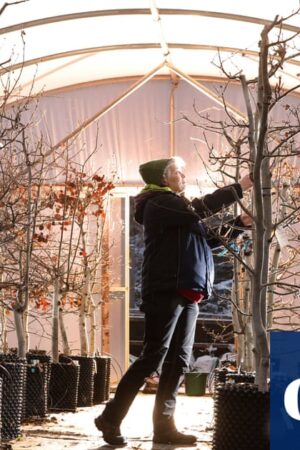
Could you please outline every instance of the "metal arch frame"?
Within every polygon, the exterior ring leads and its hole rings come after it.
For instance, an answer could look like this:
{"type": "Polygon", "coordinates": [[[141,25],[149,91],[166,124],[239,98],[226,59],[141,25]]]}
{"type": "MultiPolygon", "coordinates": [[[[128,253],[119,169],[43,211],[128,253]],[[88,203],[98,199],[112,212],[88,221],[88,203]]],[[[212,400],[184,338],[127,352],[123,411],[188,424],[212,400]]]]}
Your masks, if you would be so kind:
{"type": "MultiPolygon", "coordinates": [[[[195,88],[218,104],[224,107],[224,105],[217,95],[210,89],[187,74],[183,72],[179,69],[170,63],[166,63],[170,70],[176,74],[182,79],[183,79],[190,84],[195,88]]],[[[229,103],[226,103],[226,107],[228,111],[232,113],[236,118],[246,120],[247,116],[244,114],[237,108],[229,103]]]]}
{"type": "MultiPolygon", "coordinates": [[[[177,68],[170,63],[164,61],[162,63],[140,79],[121,95],[107,105],[88,119],[86,120],[74,130],[52,147],[52,150],[60,148],[67,144],[67,142],[74,138],[83,130],[116,106],[124,100],[130,95],[150,80],[165,66],[172,72],[189,83],[197,89],[217,103],[222,105],[222,102],[218,98],[214,92],[177,68]]],[[[227,109],[237,117],[244,120],[247,117],[233,105],[227,104],[227,109]]]]}
{"type": "MultiPolygon", "coordinates": [[[[22,69],[29,66],[58,59],[81,55],[96,54],[101,52],[135,50],[160,49],[161,47],[160,43],[149,43],[147,44],[126,44],[102,46],[81,49],[71,50],[50,55],[40,57],[14,64],[4,69],[0,69],[0,75],[10,72],[14,70],[22,69]]],[[[258,52],[228,47],[206,45],[171,43],[167,46],[172,49],[199,50],[212,51],[233,52],[254,56],[258,56],[258,52]]],[[[295,65],[300,65],[300,61],[295,61],[295,65]]],[[[293,60],[291,60],[291,64],[293,64],[293,60]]]]}
{"type": "MultiPolygon", "coordinates": [[[[51,23],[56,23],[68,20],[74,20],[95,17],[102,17],[126,15],[150,15],[157,26],[159,33],[159,44],[154,43],[142,44],[129,44],[106,46],[73,50],[40,57],[12,65],[11,67],[0,70],[0,75],[14,70],[23,69],[29,66],[61,58],[70,58],[73,56],[78,56],[85,57],[105,51],[128,50],[140,49],[144,50],[148,49],[161,48],[165,64],[169,68],[169,72],[173,83],[173,88],[170,99],[170,118],[172,115],[172,108],[174,108],[174,101],[172,101],[172,97],[174,89],[177,85],[177,79],[178,75],[183,79],[185,75],[187,81],[193,84],[193,79],[181,71],[181,75],[174,70],[170,70],[169,63],[172,67],[170,48],[177,49],[203,50],[235,53],[256,58],[260,52],[236,48],[205,45],[169,43],[165,40],[161,19],[161,15],[187,15],[218,18],[228,20],[233,20],[264,25],[272,23],[270,20],[236,14],[201,10],[157,8],[155,0],[150,0],[150,8],[120,9],[108,10],[85,11],[78,13],[65,14],[24,22],[6,27],[0,28],[0,34],[8,33],[19,30],[51,23]]],[[[299,32],[300,28],[286,23],[280,24],[280,28],[294,32],[299,32]]],[[[174,132],[170,131],[170,140],[172,143],[170,149],[170,154],[173,154],[174,146],[174,132]]],[[[291,58],[288,63],[295,65],[300,65],[300,61],[291,58]]],[[[39,76],[40,80],[49,74],[48,73],[39,76]]],[[[67,65],[72,65],[75,61],[69,61],[67,65]]],[[[62,68],[58,67],[58,71],[62,68]]]]}
{"type": "MultiPolygon", "coordinates": [[[[3,34],[38,26],[70,20],[76,20],[86,18],[128,15],[150,15],[149,8],[134,9],[126,8],[127,9],[104,10],[90,11],[86,11],[78,13],[66,14],[28,21],[0,28],[0,35],[3,34]]],[[[182,9],[160,8],[162,9],[158,9],[159,15],[173,15],[194,16],[209,17],[227,20],[232,20],[263,25],[267,25],[273,22],[270,20],[249,16],[245,16],[237,14],[200,10],[182,9]]],[[[285,30],[293,32],[299,32],[300,28],[289,24],[283,24],[279,26],[285,30]]]]}
{"type": "Polygon", "coordinates": [[[83,130],[116,106],[146,83],[156,75],[162,67],[166,64],[163,62],[131,86],[131,87],[118,97],[103,108],[98,112],[88,119],[86,120],[74,130],[64,138],[52,147],[52,150],[58,149],[58,148],[63,146],[70,140],[75,137],[83,130]]]}
{"type": "MultiPolygon", "coordinates": [[[[91,55],[96,54],[101,52],[135,50],[160,49],[161,47],[160,43],[148,43],[146,44],[128,44],[112,45],[79,49],[67,51],[40,57],[14,64],[4,69],[0,69],[0,75],[10,72],[14,70],[22,69],[29,66],[46,62],[58,59],[66,58],[74,56],[91,55]]],[[[258,51],[243,49],[232,47],[226,47],[209,45],[178,43],[169,43],[167,48],[174,49],[194,50],[213,51],[218,51],[226,53],[235,53],[247,56],[257,57],[260,53],[258,51]]],[[[290,59],[286,63],[297,66],[300,66],[300,61],[295,59],[290,59]]]]}

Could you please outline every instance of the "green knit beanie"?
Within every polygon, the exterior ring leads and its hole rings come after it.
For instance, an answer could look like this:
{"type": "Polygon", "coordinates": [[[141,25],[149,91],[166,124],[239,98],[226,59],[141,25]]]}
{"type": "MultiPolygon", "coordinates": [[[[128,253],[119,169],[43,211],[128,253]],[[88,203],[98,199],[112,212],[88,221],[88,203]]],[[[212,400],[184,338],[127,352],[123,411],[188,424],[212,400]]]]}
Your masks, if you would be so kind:
{"type": "Polygon", "coordinates": [[[139,171],[141,176],[146,184],[154,184],[159,186],[163,185],[163,176],[165,169],[169,163],[174,159],[172,158],[167,158],[169,159],[164,159],[154,160],[147,162],[139,166],[139,171]]]}

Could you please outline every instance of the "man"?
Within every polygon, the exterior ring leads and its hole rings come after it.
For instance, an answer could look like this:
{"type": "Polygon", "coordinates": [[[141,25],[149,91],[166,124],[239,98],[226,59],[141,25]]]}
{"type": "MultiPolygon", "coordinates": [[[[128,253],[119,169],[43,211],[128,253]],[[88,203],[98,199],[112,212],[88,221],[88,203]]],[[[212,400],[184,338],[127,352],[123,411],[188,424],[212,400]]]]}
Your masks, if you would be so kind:
{"type": "MultiPolygon", "coordinates": [[[[184,374],[188,369],[193,346],[199,302],[209,296],[213,287],[214,269],[211,247],[220,246],[220,237],[203,224],[203,219],[228,206],[243,196],[243,191],[249,189],[252,184],[249,176],[245,176],[240,182],[217,190],[213,193],[190,201],[182,195],[185,188],[184,162],[180,157],[150,161],[140,166],[140,173],[146,185],[142,191],[136,198],[136,221],[144,226],[144,236],[145,246],[142,277],[142,304],[141,309],[145,314],[145,328],[144,345],[141,355],[129,368],[120,381],[114,397],[106,406],[102,414],[94,420],[96,427],[102,431],[104,440],[111,445],[126,445],[126,440],[121,434],[120,425],[144,380],[159,368],[160,375],[153,414],[153,443],[180,445],[193,445],[196,441],[196,437],[178,431],[174,422],[174,415],[177,392],[184,374]]],[[[223,225],[219,231],[227,240],[240,234],[240,229],[250,224],[250,217],[242,215],[229,225],[223,225]]]]}

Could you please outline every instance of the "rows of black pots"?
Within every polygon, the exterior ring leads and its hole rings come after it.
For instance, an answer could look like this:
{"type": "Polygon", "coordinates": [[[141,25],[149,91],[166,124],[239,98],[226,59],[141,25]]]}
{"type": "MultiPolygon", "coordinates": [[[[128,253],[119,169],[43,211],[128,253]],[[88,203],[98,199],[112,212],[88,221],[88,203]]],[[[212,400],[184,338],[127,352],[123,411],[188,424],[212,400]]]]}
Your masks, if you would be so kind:
{"type": "Polygon", "coordinates": [[[225,368],[222,369],[216,369],[214,375],[215,379],[214,386],[214,420],[213,443],[212,450],[269,450],[269,392],[261,393],[255,383],[255,377],[253,373],[238,373],[230,372],[225,368]]]}
{"type": "Polygon", "coordinates": [[[110,391],[110,376],[111,358],[106,356],[86,357],[77,356],[67,357],[61,356],[58,364],[51,363],[51,358],[43,351],[30,351],[24,360],[18,358],[15,350],[5,354],[0,354],[0,439],[2,443],[16,438],[21,435],[21,426],[24,421],[31,418],[44,418],[48,412],[57,411],[71,411],[75,412],[77,407],[94,405],[102,403],[109,399],[110,391]]]}

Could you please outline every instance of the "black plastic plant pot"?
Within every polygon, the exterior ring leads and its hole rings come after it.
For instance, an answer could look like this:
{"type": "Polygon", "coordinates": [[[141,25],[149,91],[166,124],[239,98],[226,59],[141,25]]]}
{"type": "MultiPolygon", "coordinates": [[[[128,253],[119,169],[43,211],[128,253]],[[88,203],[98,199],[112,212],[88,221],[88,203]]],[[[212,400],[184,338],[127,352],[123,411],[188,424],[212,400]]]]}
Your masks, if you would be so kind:
{"type": "Polygon", "coordinates": [[[255,375],[252,373],[246,373],[248,372],[242,373],[229,373],[231,372],[227,373],[225,379],[226,383],[254,383],[255,381],[255,375]]]}
{"type": "Polygon", "coordinates": [[[93,406],[94,388],[95,359],[93,357],[85,356],[74,356],[66,357],[61,355],[59,360],[65,362],[70,360],[74,361],[78,361],[80,368],[79,384],[78,393],[78,406],[80,407],[93,406]]]}
{"type": "Polygon", "coordinates": [[[47,413],[48,403],[48,368],[46,364],[40,363],[34,363],[32,364],[27,364],[27,372],[26,395],[26,399],[25,418],[36,417],[45,417],[47,413]]]}
{"type": "Polygon", "coordinates": [[[209,376],[209,381],[208,385],[210,393],[214,394],[217,386],[221,383],[222,384],[224,384],[226,380],[226,374],[228,373],[228,369],[225,367],[221,368],[217,368],[213,370],[212,375],[209,376]]]}
{"type": "MultiPolygon", "coordinates": [[[[18,362],[22,363],[26,366],[26,359],[24,358],[19,358],[17,354],[17,349],[11,349],[6,353],[1,353],[0,356],[0,365],[2,361],[7,362],[13,362],[17,363],[18,362]]],[[[26,369],[25,370],[24,368],[25,372],[23,380],[23,396],[22,415],[21,420],[25,420],[26,408],[26,386],[27,382],[26,369]]]]}
{"type": "Polygon", "coordinates": [[[94,395],[93,402],[96,406],[96,404],[100,404],[109,400],[110,392],[110,385],[111,363],[111,357],[107,356],[95,356],[96,370],[94,376],[94,395]]]}
{"type": "Polygon", "coordinates": [[[37,362],[40,364],[45,364],[47,367],[48,379],[50,382],[51,368],[51,364],[52,360],[51,356],[47,355],[46,351],[40,350],[31,350],[27,353],[26,357],[29,364],[36,364],[37,362]]]}
{"type": "Polygon", "coordinates": [[[214,370],[214,380],[215,386],[220,383],[225,383],[227,372],[228,374],[228,369],[224,367],[225,368],[215,369],[214,370]]]}
{"type": "Polygon", "coordinates": [[[28,365],[29,364],[38,365],[42,368],[46,366],[47,370],[47,378],[45,378],[46,392],[46,401],[48,404],[49,390],[51,371],[51,366],[52,358],[43,350],[29,350],[29,351],[26,356],[28,365]]]}
{"type": "Polygon", "coordinates": [[[26,365],[22,362],[14,362],[0,361],[0,376],[2,379],[3,386],[2,393],[2,409],[1,413],[2,429],[2,440],[9,440],[14,439],[21,435],[21,424],[23,405],[23,392],[24,380],[26,377],[26,371],[25,373],[26,365]]]}
{"type": "Polygon", "coordinates": [[[48,408],[53,411],[66,411],[75,412],[78,404],[78,391],[79,383],[80,367],[72,362],[65,363],[51,363],[51,373],[49,391],[48,408]]]}
{"type": "Polygon", "coordinates": [[[244,383],[240,384],[231,383],[233,384],[220,384],[216,387],[214,409],[214,420],[213,443],[212,450],[269,450],[269,392],[262,393],[258,391],[257,385],[244,383]]]}

